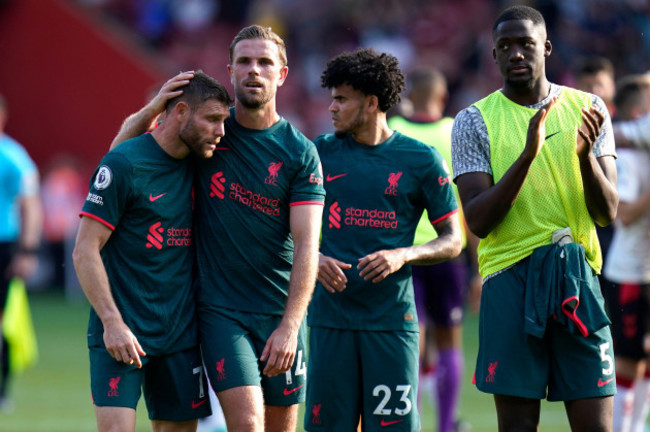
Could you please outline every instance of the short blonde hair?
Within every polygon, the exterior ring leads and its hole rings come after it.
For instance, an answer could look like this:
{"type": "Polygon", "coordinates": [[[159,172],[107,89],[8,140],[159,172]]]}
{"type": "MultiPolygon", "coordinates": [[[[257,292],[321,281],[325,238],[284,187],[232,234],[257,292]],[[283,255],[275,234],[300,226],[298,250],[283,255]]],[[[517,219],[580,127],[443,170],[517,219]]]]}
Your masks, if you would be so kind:
{"type": "Polygon", "coordinates": [[[231,42],[229,49],[229,54],[230,62],[233,63],[233,57],[234,49],[237,43],[243,40],[252,39],[270,40],[277,44],[280,58],[283,66],[287,65],[286,45],[282,38],[272,31],[271,27],[263,27],[259,25],[252,25],[241,29],[231,42]]]}

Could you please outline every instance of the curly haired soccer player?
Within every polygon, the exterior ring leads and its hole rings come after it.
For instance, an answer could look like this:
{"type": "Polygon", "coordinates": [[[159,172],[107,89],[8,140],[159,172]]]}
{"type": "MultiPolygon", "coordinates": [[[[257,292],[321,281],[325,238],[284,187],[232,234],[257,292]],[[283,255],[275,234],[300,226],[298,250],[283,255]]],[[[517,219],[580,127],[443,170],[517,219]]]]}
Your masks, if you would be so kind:
{"type": "Polygon", "coordinates": [[[326,196],[319,264],[318,283],[309,311],[310,339],[310,362],[308,368],[307,406],[304,426],[307,431],[355,431],[360,418],[363,431],[378,431],[390,426],[391,430],[420,431],[420,422],[416,404],[419,359],[417,318],[411,276],[411,264],[422,265],[437,263],[458,255],[462,246],[456,200],[451,186],[449,169],[439,153],[432,147],[393,131],[387,125],[386,112],[398,103],[405,79],[394,56],[367,49],[342,54],[329,61],[321,77],[322,86],[331,90],[332,101],[330,107],[335,133],[319,137],[315,141],[323,167],[326,196]],[[439,237],[424,244],[413,246],[415,229],[425,208],[439,237]]]}

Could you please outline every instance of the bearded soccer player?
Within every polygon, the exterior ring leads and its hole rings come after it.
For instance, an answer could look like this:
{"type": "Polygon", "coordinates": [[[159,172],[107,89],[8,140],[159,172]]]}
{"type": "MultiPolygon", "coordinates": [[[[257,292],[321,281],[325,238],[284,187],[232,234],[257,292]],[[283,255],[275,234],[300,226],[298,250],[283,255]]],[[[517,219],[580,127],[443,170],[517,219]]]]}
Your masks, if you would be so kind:
{"type": "Polygon", "coordinates": [[[206,381],[203,371],[199,346],[193,275],[194,256],[192,242],[192,185],[194,171],[187,157],[191,153],[200,158],[210,157],[224,133],[224,122],[229,115],[230,98],[224,86],[205,74],[196,73],[190,82],[184,77],[175,77],[166,83],[156,101],[167,100],[165,121],[151,133],[126,141],[106,155],[93,175],[88,196],[81,212],[82,218],[73,255],[76,270],[83,289],[92,306],[88,329],[88,343],[90,354],[91,390],[99,430],[135,431],[136,409],[142,388],[154,431],[195,431],[198,419],[210,414],[206,381]]]}
{"type": "MultiPolygon", "coordinates": [[[[320,163],[314,144],[276,112],[276,93],[288,75],[285,42],[269,28],[252,25],[241,30],[232,40],[228,69],[235,92],[235,104],[225,125],[226,136],[215,149],[217,154],[211,160],[195,160],[196,232],[199,292],[198,297],[202,352],[211,383],[219,399],[230,432],[266,431],[271,432],[295,432],[299,403],[305,399],[306,357],[306,330],[304,319],[316,280],[318,257],[318,244],[324,196],[320,163]]],[[[114,143],[143,132],[159,112],[153,108],[128,119],[114,143]]]]}

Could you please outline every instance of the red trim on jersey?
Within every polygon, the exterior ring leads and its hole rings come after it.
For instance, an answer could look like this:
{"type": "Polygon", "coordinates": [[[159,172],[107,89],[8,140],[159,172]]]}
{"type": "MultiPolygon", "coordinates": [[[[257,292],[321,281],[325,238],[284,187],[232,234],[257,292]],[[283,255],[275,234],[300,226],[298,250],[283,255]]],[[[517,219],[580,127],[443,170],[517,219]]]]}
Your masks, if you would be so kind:
{"type": "Polygon", "coordinates": [[[115,227],[111,224],[99,217],[93,214],[86,212],[82,211],[79,215],[81,218],[81,216],[85,216],[95,220],[101,223],[109,228],[113,231],[115,230],[115,227]]]}
{"type": "Polygon", "coordinates": [[[458,209],[457,209],[453,211],[445,215],[444,215],[433,221],[431,221],[432,226],[433,225],[450,216],[458,212],[458,209]]]}
{"type": "Polygon", "coordinates": [[[301,201],[299,202],[290,203],[289,205],[290,207],[300,205],[319,205],[324,206],[324,202],[320,201],[301,201]]]}

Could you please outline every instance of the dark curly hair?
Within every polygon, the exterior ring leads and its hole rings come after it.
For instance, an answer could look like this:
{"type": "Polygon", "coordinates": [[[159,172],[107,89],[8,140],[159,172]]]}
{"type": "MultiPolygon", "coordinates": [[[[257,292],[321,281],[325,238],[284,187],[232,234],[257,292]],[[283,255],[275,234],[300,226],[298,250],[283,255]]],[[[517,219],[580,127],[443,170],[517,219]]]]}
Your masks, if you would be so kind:
{"type": "Polygon", "coordinates": [[[379,108],[382,112],[386,112],[400,102],[400,93],[405,89],[405,78],[399,67],[397,58],[387,53],[378,53],[370,48],[360,48],[353,52],[345,52],[330,60],[321,76],[321,87],[330,89],[346,84],[367,96],[372,95],[377,96],[379,108]]]}

